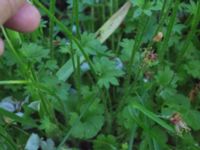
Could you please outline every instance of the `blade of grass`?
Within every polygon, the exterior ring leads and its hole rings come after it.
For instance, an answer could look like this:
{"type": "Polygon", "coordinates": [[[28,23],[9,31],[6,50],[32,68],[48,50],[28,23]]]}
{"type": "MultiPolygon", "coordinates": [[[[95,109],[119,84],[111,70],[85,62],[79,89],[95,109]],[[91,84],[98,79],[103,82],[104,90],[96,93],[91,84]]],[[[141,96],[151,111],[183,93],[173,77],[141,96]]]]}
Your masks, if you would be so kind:
{"type": "Polygon", "coordinates": [[[18,84],[22,85],[20,84],[29,84],[30,82],[31,81],[23,80],[8,80],[6,81],[0,81],[0,85],[7,85],[18,84]]]}
{"type": "Polygon", "coordinates": [[[10,118],[15,121],[20,123],[24,125],[27,125],[31,127],[37,127],[37,125],[32,119],[28,118],[20,117],[16,115],[13,113],[7,111],[1,108],[0,109],[0,115],[3,116],[10,118]]]}
{"type": "Polygon", "coordinates": [[[1,126],[0,127],[0,137],[2,137],[5,141],[4,140],[5,143],[3,144],[7,144],[6,147],[7,145],[9,149],[12,150],[16,150],[17,149],[16,145],[12,139],[10,135],[9,137],[9,135],[5,129],[1,126]]]}
{"type": "Polygon", "coordinates": [[[200,2],[196,2],[199,3],[196,5],[198,5],[195,16],[193,18],[191,26],[191,29],[190,29],[188,34],[186,40],[183,45],[180,52],[179,51],[177,62],[177,66],[179,66],[181,62],[182,59],[184,59],[184,56],[188,49],[191,41],[193,37],[193,36],[195,33],[197,29],[198,23],[199,25],[200,17],[200,2]]]}
{"type": "Polygon", "coordinates": [[[132,150],[133,149],[133,145],[136,134],[137,126],[135,123],[132,128],[130,137],[129,141],[129,145],[128,150],[132,150]]]}
{"type": "MultiPolygon", "coordinates": [[[[81,81],[80,61],[80,57],[79,56],[75,56],[75,51],[72,56],[73,66],[74,72],[75,72],[74,76],[74,80],[76,87],[76,88],[78,92],[79,97],[80,97],[81,81]],[[75,61],[74,63],[74,57],[76,57],[76,63],[75,61]],[[78,65],[76,66],[75,67],[75,63],[78,65]]],[[[78,0],[74,0],[73,2],[73,6],[72,27],[73,27],[75,23],[76,27],[76,36],[79,40],[80,38],[80,33],[79,18],[79,2],[78,0]]]]}
{"type": "MultiPolygon", "coordinates": [[[[71,76],[71,75],[74,71],[73,66],[72,59],[69,60],[60,68],[56,74],[56,76],[60,79],[58,80],[65,81],[71,76]]],[[[84,57],[80,57],[80,63],[81,63],[85,60],[84,57]]],[[[77,66],[77,63],[75,63],[75,66],[77,66]]]]}
{"type": "Polygon", "coordinates": [[[26,66],[23,62],[22,59],[17,52],[14,47],[6,32],[6,31],[2,25],[1,28],[3,34],[5,38],[8,43],[8,45],[10,48],[17,61],[21,67],[22,70],[25,70],[26,66]]]}
{"type": "Polygon", "coordinates": [[[102,43],[104,43],[110,36],[117,29],[123,21],[127,14],[131,6],[131,2],[130,1],[126,2],[114,15],[112,15],[110,19],[108,19],[104,25],[95,33],[98,40],[102,43]]]}
{"type": "Polygon", "coordinates": [[[180,0],[176,0],[174,4],[174,6],[172,14],[170,18],[169,23],[167,28],[167,32],[162,45],[161,46],[158,50],[158,55],[160,62],[163,62],[164,56],[168,50],[168,43],[170,39],[171,34],[173,29],[174,24],[175,24],[177,12],[178,12],[178,8],[180,3],[180,0]]]}
{"type": "Polygon", "coordinates": [[[132,105],[132,108],[135,109],[139,110],[141,112],[146,116],[157,123],[164,128],[169,131],[173,133],[175,133],[174,129],[169,125],[157,116],[157,115],[150,111],[140,104],[136,102],[135,101],[132,105]]]}
{"type": "MultiPolygon", "coordinates": [[[[159,20],[158,26],[153,35],[154,37],[160,30],[163,31],[161,29],[163,26],[166,19],[168,15],[170,10],[173,3],[173,0],[168,1],[170,0],[164,0],[160,15],[160,20],[159,18],[160,22],[159,20]]],[[[155,41],[151,40],[148,45],[147,47],[149,48],[147,48],[148,50],[151,46],[152,48],[152,46],[154,42],[155,41]]],[[[153,40],[153,37],[152,38],[153,40]]]]}
{"type": "Polygon", "coordinates": [[[73,3],[73,12],[72,16],[73,14],[72,19],[72,25],[74,25],[75,23],[76,27],[76,35],[79,39],[80,37],[80,31],[79,16],[79,1],[78,0],[74,0],[73,3]]]}

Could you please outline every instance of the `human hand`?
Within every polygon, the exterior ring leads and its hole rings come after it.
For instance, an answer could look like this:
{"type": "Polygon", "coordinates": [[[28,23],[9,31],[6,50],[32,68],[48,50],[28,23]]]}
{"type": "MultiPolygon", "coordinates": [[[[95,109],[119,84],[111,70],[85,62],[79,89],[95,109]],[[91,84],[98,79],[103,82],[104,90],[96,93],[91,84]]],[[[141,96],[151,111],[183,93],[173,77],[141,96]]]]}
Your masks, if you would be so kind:
{"type": "MultiPolygon", "coordinates": [[[[38,26],[40,21],[40,14],[39,12],[35,7],[24,0],[0,0],[0,25],[4,25],[4,26],[15,30],[21,32],[31,32],[35,30],[38,26]]],[[[3,52],[4,46],[2,39],[0,39],[0,56],[3,52]]]]}

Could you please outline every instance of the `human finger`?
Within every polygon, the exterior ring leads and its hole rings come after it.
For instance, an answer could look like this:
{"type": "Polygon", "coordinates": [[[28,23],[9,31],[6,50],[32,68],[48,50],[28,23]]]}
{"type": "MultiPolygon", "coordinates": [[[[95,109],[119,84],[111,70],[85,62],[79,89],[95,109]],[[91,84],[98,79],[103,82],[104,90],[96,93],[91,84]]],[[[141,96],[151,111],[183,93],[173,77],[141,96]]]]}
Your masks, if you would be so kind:
{"type": "Polygon", "coordinates": [[[0,25],[2,25],[11,17],[18,11],[23,4],[24,4],[25,0],[0,0],[0,25]]]}
{"type": "Polygon", "coordinates": [[[14,16],[11,17],[5,24],[6,27],[22,32],[31,32],[35,30],[39,25],[41,16],[40,15],[39,11],[32,5],[26,2],[23,5],[14,16]]]}

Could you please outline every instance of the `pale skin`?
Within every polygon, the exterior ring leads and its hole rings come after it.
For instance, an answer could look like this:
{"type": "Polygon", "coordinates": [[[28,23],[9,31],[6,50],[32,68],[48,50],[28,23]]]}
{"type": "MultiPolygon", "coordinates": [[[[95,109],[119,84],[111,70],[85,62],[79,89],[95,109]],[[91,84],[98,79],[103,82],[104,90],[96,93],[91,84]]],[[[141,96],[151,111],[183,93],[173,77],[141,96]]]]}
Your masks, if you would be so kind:
{"type": "MultiPolygon", "coordinates": [[[[31,32],[35,30],[38,26],[40,22],[40,14],[38,10],[35,7],[24,0],[0,0],[0,25],[2,25],[8,28],[21,32],[31,32]]],[[[2,55],[4,50],[4,44],[2,39],[0,39],[0,55],[2,55]]]]}

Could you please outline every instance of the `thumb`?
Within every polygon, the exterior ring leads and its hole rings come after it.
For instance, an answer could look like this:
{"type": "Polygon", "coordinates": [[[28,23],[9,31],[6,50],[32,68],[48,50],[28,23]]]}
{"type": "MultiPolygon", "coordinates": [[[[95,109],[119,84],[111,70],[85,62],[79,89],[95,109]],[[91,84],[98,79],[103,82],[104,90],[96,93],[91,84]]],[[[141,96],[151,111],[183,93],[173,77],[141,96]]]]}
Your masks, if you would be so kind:
{"type": "Polygon", "coordinates": [[[4,24],[8,19],[14,15],[23,4],[26,0],[0,0],[0,25],[4,24]]]}

